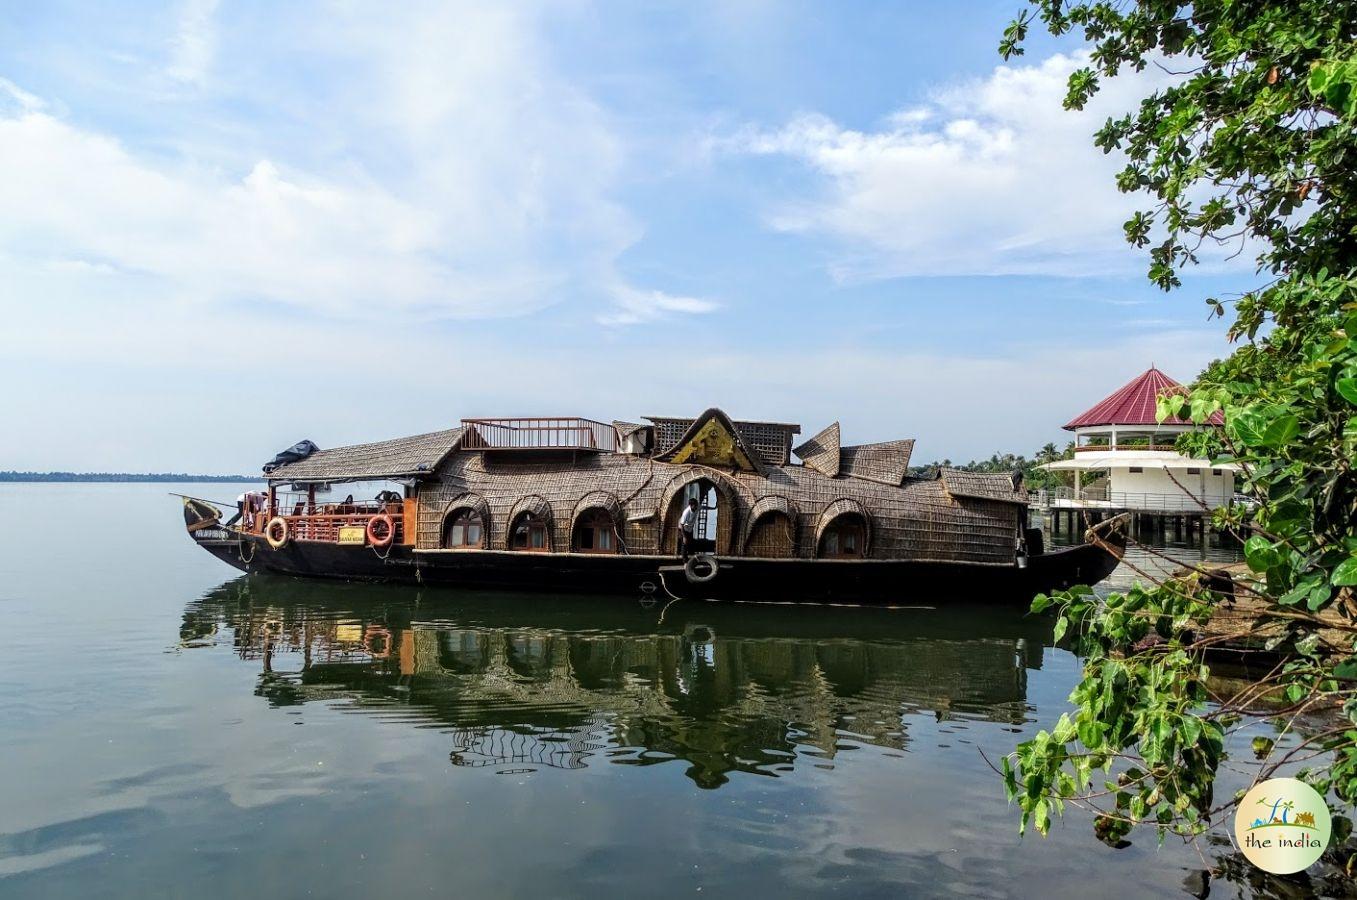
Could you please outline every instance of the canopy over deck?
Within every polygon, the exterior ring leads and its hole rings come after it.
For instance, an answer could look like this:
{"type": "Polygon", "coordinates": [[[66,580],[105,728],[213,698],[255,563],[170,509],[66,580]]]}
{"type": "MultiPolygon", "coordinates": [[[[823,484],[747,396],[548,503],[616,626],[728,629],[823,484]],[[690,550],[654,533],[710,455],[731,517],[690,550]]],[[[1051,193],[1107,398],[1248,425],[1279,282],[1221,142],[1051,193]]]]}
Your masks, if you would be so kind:
{"type": "Polygon", "coordinates": [[[321,450],[300,461],[281,466],[267,474],[270,482],[310,483],[377,480],[430,476],[437,467],[458,444],[463,434],[462,427],[448,430],[371,443],[321,450]]]}

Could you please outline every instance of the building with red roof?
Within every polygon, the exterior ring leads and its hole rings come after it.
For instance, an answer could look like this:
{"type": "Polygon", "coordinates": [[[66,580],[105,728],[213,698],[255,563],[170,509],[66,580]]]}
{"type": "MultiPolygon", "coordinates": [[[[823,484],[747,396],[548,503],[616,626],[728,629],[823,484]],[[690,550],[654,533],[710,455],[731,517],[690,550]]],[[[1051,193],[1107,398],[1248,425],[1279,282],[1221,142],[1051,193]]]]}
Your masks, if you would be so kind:
{"type": "Polygon", "coordinates": [[[1153,366],[1062,426],[1076,435],[1073,458],[1045,464],[1047,470],[1073,472],[1073,484],[1067,495],[1054,498],[1051,505],[1126,509],[1193,512],[1230,503],[1234,493],[1234,466],[1186,457],[1175,449],[1175,442],[1181,434],[1201,427],[1220,427],[1224,421],[1218,411],[1202,426],[1175,417],[1157,422],[1157,400],[1165,394],[1184,391],[1184,386],[1153,366]],[[1092,484],[1084,484],[1084,473],[1101,473],[1092,484]]]}

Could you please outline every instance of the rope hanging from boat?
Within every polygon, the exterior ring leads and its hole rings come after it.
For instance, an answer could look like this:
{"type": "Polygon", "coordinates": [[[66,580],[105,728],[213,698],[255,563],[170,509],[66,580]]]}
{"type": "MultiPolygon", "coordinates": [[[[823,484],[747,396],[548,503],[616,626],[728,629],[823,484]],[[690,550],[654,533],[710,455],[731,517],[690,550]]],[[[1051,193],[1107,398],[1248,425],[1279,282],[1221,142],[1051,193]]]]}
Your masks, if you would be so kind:
{"type": "Polygon", "coordinates": [[[662,609],[657,621],[657,627],[663,624],[665,615],[669,607],[682,598],[675,594],[670,590],[665,582],[664,572],[660,571],[658,575],[661,586],[666,593],[671,598],[662,609]]]}
{"type": "Polygon", "coordinates": [[[246,540],[243,532],[238,532],[238,546],[237,548],[239,557],[244,564],[248,567],[252,562],[257,552],[257,548],[253,543],[246,540]],[[243,548],[248,545],[251,549],[250,556],[246,557],[243,548]]]}

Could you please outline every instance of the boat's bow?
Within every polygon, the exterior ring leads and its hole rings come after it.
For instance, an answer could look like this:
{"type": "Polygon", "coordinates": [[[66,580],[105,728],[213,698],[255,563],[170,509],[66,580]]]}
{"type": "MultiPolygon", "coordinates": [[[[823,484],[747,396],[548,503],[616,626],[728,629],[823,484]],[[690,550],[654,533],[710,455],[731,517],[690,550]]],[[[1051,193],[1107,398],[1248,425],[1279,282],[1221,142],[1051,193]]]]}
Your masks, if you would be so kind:
{"type": "Polygon", "coordinates": [[[180,495],[183,501],[183,513],[187,532],[196,544],[236,568],[247,570],[247,565],[242,556],[242,544],[240,534],[221,522],[222,511],[209,501],[180,495]]]}
{"type": "Polygon", "coordinates": [[[1109,554],[1118,562],[1124,557],[1128,542],[1128,532],[1131,514],[1126,511],[1115,516],[1092,525],[1086,531],[1084,537],[1086,543],[1097,547],[1109,554]]]}

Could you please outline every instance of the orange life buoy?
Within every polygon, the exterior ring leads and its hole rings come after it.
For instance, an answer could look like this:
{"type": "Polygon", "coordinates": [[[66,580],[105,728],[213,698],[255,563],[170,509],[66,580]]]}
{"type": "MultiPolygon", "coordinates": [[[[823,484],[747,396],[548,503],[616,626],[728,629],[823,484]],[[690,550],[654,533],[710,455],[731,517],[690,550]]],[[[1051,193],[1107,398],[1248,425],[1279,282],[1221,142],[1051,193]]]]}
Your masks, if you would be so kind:
{"type": "Polygon", "coordinates": [[[280,516],[274,516],[265,526],[265,537],[270,546],[276,550],[283,548],[290,540],[290,528],[286,519],[280,516]]]}
{"type": "Polygon", "coordinates": [[[366,535],[368,544],[376,548],[385,548],[393,542],[395,533],[395,524],[393,518],[388,514],[382,513],[369,520],[366,527],[366,535]],[[380,531],[376,526],[380,526],[380,531]]]}

